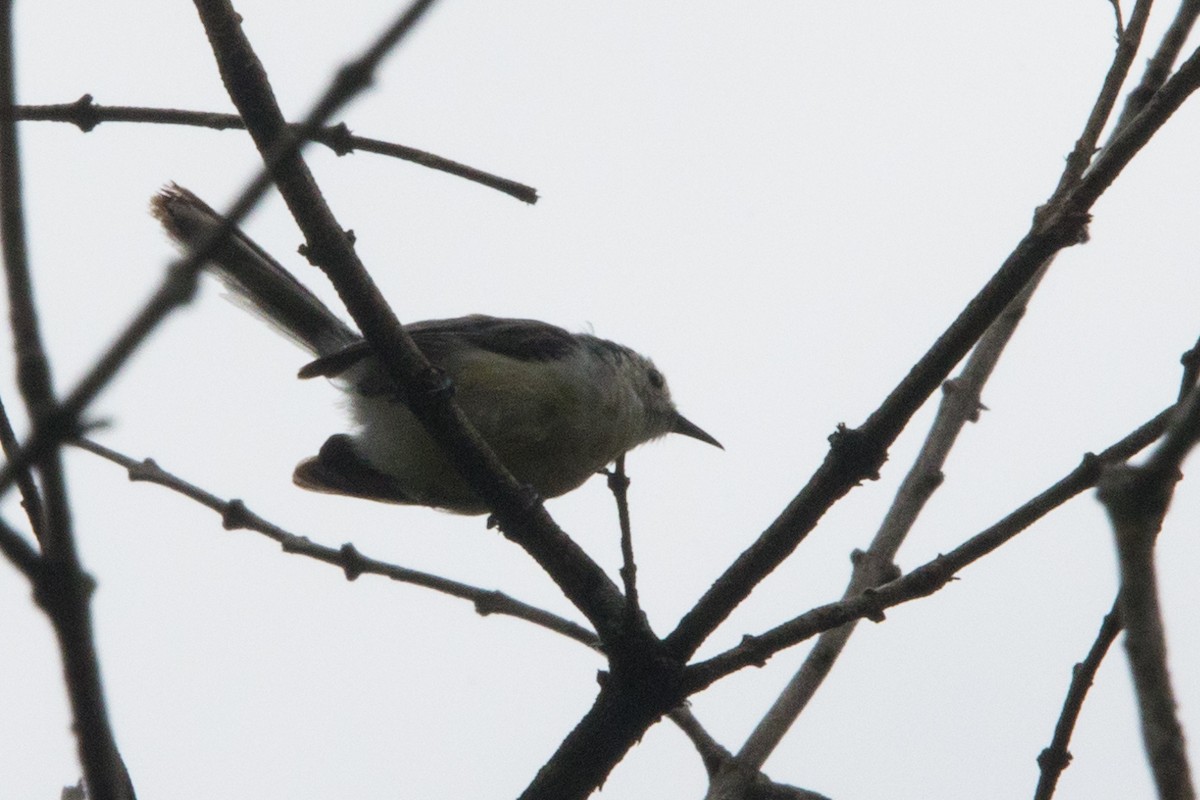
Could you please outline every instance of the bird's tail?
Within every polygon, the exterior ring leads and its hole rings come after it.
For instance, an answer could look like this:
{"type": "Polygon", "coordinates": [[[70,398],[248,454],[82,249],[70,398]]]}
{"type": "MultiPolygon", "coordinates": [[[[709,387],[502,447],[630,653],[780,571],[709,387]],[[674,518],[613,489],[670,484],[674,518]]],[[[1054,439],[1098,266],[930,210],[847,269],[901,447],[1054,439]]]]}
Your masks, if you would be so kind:
{"type": "MultiPolygon", "coordinates": [[[[239,229],[235,228],[226,241],[215,250],[205,267],[219,277],[233,293],[233,299],[269,322],[281,332],[314,354],[320,356],[329,355],[361,340],[361,336],[330,310],[325,304],[239,229]]],[[[164,188],[151,199],[151,211],[174,241],[185,249],[195,247],[223,221],[221,215],[188,190],[173,183],[164,188]]]]}

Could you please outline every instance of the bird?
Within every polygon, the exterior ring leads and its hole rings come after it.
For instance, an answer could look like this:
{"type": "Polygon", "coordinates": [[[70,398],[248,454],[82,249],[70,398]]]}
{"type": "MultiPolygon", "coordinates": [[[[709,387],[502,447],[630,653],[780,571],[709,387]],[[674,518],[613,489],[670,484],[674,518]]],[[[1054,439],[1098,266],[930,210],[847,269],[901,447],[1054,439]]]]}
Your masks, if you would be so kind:
{"type": "MultiPolygon", "coordinates": [[[[678,412],[662,372],[646,357],[623,345],[586,333],[575,333],[543,321],[475,315],[407,323],[405,330],[430,363],[444,373],[464,414],[514,477],[545,499],[568,493],[636,446],[675,432],[723,449],[718,441],[678,412]]],[[[347,393],[355,432],[330,435],[315,455],[298,463],[292,481],[303,489],[395,504],[425,506],[466,515],[486,514],[490,509],[468,485],[402,399],[367,341],[240,229],[235,228],[204,265],[229,288],[233,300],[259,316],[316,357],[299,370],[299,378],[327,377],[347,393]]],[[[185,250],[194,247],[224,221],[221,215],[188,190],[172,182],[151,198],[151,211],[174,242],[185,250]]]]}

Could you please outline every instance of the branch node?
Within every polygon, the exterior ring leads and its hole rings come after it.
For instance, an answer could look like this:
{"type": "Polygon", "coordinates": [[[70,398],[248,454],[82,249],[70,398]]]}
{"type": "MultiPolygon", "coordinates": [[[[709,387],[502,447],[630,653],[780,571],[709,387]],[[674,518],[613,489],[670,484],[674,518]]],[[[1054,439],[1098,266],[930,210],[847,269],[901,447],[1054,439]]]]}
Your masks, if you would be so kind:
{"type": "Polygon", "coordinates": [[[747,664],[760,668],[765,666],[770,654],[764,654],[760,645],[760,641],[759,637],[747,634],[742,637],[740,647],[752,654],[747,664]]]}
{"type": "Polygon", "coordinates": [[[1066,769],[1069,765],[1073,758],[1072,754],[1068,751],[1055,749],[1048,747],[1041,751],[1036,760],[1040,770],[1047,771],[1060,772],[1066,769]]]}
{"type": "Polygon", "coordinates": [[[849,428],[843,423],[839,423],[834,433],[828,437],[831,447],[831,456],[839,462],[838,467],[852,475],[859,476],[858,483],[862,480],[879,480],[879,468],[887,459],[886,449],[881,448],[875,440],[860,429],[849,428]]]}
{"type": "Polygon", "coordinates": [[[346,579],[351,582],[356,580],[364,571],[364,560],[353,544],[348,542],[342,545],[339,551],[343,561],[343,569],[346,579]]]}
{"type": "Polygon", "coordinates": [[[246,529],[250,527],[250,513],[242,500],[238,499],[231,499],[226,503],[222,513],[222,527],[226,530],[246,529]]]}
{"type": "Polygon", "coordinates": [[[322,141],[339,157],[354,153],[355,149],[353,143],[353,135],[344,121],[328,127],[322,132],[322,141]]]}
{"type": "Polygon", "coordinates": [[[474,607],[476,612],[481,616],[486,616],[500,611],[508,599],[507,595],[497,589],[485,592],[481,592],[474,600],[474,607]]]}
{"type": "MultiPolygon", "coordinates": [[[[302,243],[297,248],[297,253],[311,265],[320,268],[332,262],[336,262],[341,254],[335,251],[335,248],[324,244],[311,245],[307,243],[302,243]]],[[[341,231],[352,248],[356,241],[356,235],[352,229],[341,231]]]]}
{"type": "Polygon", "coordinates": [[[879,601],[876,589],[872,587],[863,591],[862,596],[870,605],[871,607],[865,615],[865,618],[873,622],[878,623],[884,622],[886,618],[884,611],[884,605],[879,601]]]}
{"type": "Polygon", "coordinates": [[[607,475],[607,485],[610,491],[615,493],[627,491],[632,482],[626,474],[613,470],[606,469],[600,470],[600,474],[607,475]]]}
{"type": "MultiPolygon", "coordinates": [[[[1167,481],[1154,470],[1126,464],[1116,464],[1105,468],[1097,486],[1098,497],[1115,520],[1161,519],[1170,500],[1174,481],[1181,477],[1177,471],[1172,480],[1167,481]]],[[[1141,531],[1138,526],[1116,525],[1119,544],[1148,549],[1153,547],[1153,540],[1134,540],[1121,534],[1141,531]]]]}
{"type": "Polygon", "coordinates": [[[70,106],[72,116],[71,120],[82,132],[87,133],[94,129],[101,121],[95,106],[93,96],[89,94],[84,94],[70,106]]]}
{"type": "Polygon", "coordinates": [[[154,482],[162,478],[163,472],[157,463],[153,458],[147,458],[142,461],[131,465],[127,469],[128,479],[132,482],[146,481],[150,482],[154,482]]]}
{"type": "Polygon", "coordinates": [[[1089,451],[1083,455],[1079,468],[1089,480],[1089,482],[1094,482],[1101,472],[1104,466],[1104,461],[1096,454],[1089,451]]]}

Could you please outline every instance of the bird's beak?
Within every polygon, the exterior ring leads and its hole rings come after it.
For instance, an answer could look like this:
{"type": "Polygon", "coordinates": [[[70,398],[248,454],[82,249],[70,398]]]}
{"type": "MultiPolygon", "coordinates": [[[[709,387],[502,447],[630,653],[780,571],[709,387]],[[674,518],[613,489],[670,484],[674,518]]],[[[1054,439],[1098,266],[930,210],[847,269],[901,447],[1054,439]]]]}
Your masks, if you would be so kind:
{"type": "Polygon", "coordinates": [[[699,440],[715,446],[721,449],[725,448],[713,437],[698,426],[688,420],[680,414],[676,413],[674,425],[670,432],[682,434],[699,440]]]}

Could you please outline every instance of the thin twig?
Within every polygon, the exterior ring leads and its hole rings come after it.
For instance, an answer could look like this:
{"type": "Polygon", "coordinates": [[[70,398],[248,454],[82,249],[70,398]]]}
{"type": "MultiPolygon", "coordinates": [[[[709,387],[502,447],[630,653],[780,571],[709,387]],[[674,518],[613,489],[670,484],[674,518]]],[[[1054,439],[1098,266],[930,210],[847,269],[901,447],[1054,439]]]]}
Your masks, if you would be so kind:
{"type": "Polygon", "coordinates": [[[1198,50],[1165,83],[1139,115],[1123,127],[1075,185],[1054,195],[1039,211],[1032,226],[1001,267],[875,411],[856,429],[841,427],[834,436],[828,456],[801,491],[760,537],[723,573],[666,639],[670,652],[687,659],[767,575],[788,557],[834,503],[863,481],[876,476],[890,446],[915,413],[1018,292],[1053,254],[1082,240],[1091,207],[1152,136],[1200,85],[1200,54],[1198,50]]]}
{"type": "Polygon", "coordinates": [[[290,532],[256,514],[239,499],[225,500],[164,469],[152,459],[137,460],[91,440],[78,438],[73,445],[126,468],[130,481],[145,481],[164,487],[189,498],[219,514],[226,530],[244,529],[259,533],[280,544],[285,553],[300,555],[341,568],[347,579],[354,580],[365,574],[379,575],[396,581],[424,587],[452,596],[471,601],[480,615],[499,614],[518,618],[558,633],[594,649],[598,649],[598,640],[594,633],[571,621],[513,598],[500,591],[484,589],[442,577],[377,560],[363,555],[350,543],[337,548],[320,545],[305,537],[290,532]]]}
{"type": "Polygon", "coordinates": [[[1158,49],[1148,62],[1141,81],[1129,94],[1115,129],[1120,129],[1129,121],[1138,115],[1153,96],[1166,82],[1200,12],[1200,0],[1183,0],[1175,17],[1160,41],[1158,49]]]}
{"type": "MultiPolygon", "coordinates": [[[[1101,663],[1112,643],[1123,628],[1119,614],[1120,596],[1105,617],[1089,652],[1083,661],[1075,665],[1071,683],[1051,742],[1038,757],[1040,774],[1034,800],[1049,800],[1053,794],[1060,776],[1072,760],[1068,745],[1084,701],[1101,663]]],[[[1180,404],[1197,384],[1197,376],[1200,372],[1200,340],[1180,358],[1184,367],[1177,400],[1180,404]]]]}
{"type": "Polygon", "coordinates": [[[628,490],[630,482],[625,471],[625,455],[617,457],[613,471],[606,471],[608,487],[612,493],[617,506],[621,540],[622,565],[620,572],[623,582],[627,604],[626,609],[627,616],[632,620],[640,615],[636,578],[637,569],[634,557],[630,516],[628,502],[628,490]]]}
{"type": "MultiPolygon", "coordinates": [[[[285,136],[264,158],[264,168],[242,191],[231,207],[223,214],[224,223],[170,268],[162,284],[107,350],[59,405],[56,411],[34,427],[19,452],[12,456],[0,471],[0,492],[12,485],[18,475],[57,443],[78,434],[78,418],[142,343],[173,310],[190,300],[194,293],[199,271],[210,255],[261,198],[270,186],[273,171],[357,92],[364,88],[362,71],[344,67],[322,95],[295,135],[285,136]]],[[[353,64],[374,64],[407,32],[428,3],[424,2],[405,12],[374,42],[365,55],[353,64]]]]}
{"type": "MultiPolygon", "coordinates": [[[[294,534],[254,513],[240,500],[225,500],[163,468],[152,459],[138,460],[89,439],[75,439],[71,444],[125,468],[130,480],[150,482],[187,497],[221,515],[223,527],[257,532],[280,544],[283,552],[308,557],[340,568],[350,581],[364,574],[376,574],[393,580],[423,587],[472,602],[480,615],[500,614],[527,621],[596,650],[600,649],[599,639],[594,633],[573,622],[545,610],[517,600],[499,590],[489,590],[377,560],[363,555],[349,543],[336,549],[314,543],[306,537],[294,534]]],[[[730,755],[703,727],[688,708],[681,706],[667,715],[693,743],[710,773],[716,769],[717,761],[730,755]]],[[[36,571],[38,555],[20,536],[0,523],[0,549],[7,554],[11,543],[17,552],[8,557],[26,572],[36,571]]]]}
{"type": "MultiPolygon", "coordinates": [[[[1050,265],[1049,259],[977,344],[960,376],[945,383],[943,400],[923,448],[897,492],[897,496],[868,551],[854,553],[854,569],[843,598],[851,597],[897,576],[894,557],[928,499],[942,482],[941,468],[965,423],[977,419],[982,388],[1024,313],[1024,309],[1050,265]]],[[[805,661],[737,754],[743,769],[729,774],[731,780],[749,781],[755,770],[760,769],[829,673],[855,629],[856,622],[822,633],[805,661]]],[[[1076,184],[1096,150],[1096,142],[1114,106],[1139,45],[1151,3],[1139,0],[1127,30],[1116,7],[1119,43],[1096,101],[1061,177],[1060,188],[1076,184]]],[[[737,796],[737,788],[729,787],[730,796],[737,796]]]]}
{"type": "Polygon", "coordinates": [[[1098,96],[1087,119],[1083,131],[1067,161],[1056,193],[1076,184],[1097,152],[1097,143],[1104,128],[1110,118],[1121,88],[1126,80],[1135,56],[1139,48],[1152,4],[1151,0],[1137,0],[1127,29],[1122,26],[1119,7],[1114,0],[1117,12],[1118,32],[1117,47],[1098,96]]]}
{"type": "Polygon", "coordinates": [[[1093,644],[1084,660],[1074,666],[1071,682],[1050,744],[1042,751],[1037,760],[1040,771],[1039,779],[1033,800],[1048,800],[1052,797],[1061,773],[1068,767],[1072,758],[1068,748],[1069,742],[1085,699],[1103,659],[1122,628],[1116,601],[1113,608],[1104,618],[1093,644]]]}
{"type": "Polygon", "coordinates": [[[950,582],[959,571],[995,550],[1054,509],[1093,486],[1099,481],[1104,465],[1123,462],[1139,452],[1161,436],[1176,409],[1171,406],[1099,454],[1087,454],[1078,466],[1056,483],[997,522],[950,551],[894,580],[852,598],[817,607],[762,634],[745,637],[737,647],[686,668],[685,683],[690,693],[704,688],[728,674],[748,666],[760,666],[775,653],[822,632],[857,619],[882,620],[885,609],[935,593],[950,582]]]}
{"type": "MultiPolygon", "coordinates": [[[[238,115],[178,109],[98,105],[90,94],[85,94],[73,103],[17,106],[16,119],[24,121],[54,121],[75,124],[81,131],[89,132],[102,122],[121,122],[181,125],[219,130],[245,129],[245,122],[238,115]]],[[[535,188],[419,149],[391,142],[351,134],[344,123],[319,127],[308,139],[328,146],[340,157],[360,150],[411,162],[492,188],[529,204],[537,203],[538,196],[535,188]]],[[[301,124],[288,123],[294,134],[299,135],[301,124]]]]}
{"type": "MultiPolygon", "coordinates": [[[[941,404],[922,449],[898,490],[895,498],[869,548],[864,552],[856,552],[853,559],[854,568],[843,598],[852,597],[899,576],[893,559],[929,499],[942,481],[942,467],[964,426],[978,417],[982,389],[1025,313],[1026,306],[1048,268],[1048,263],[1029,283],[978,343],[960,374],[946,384],[941,404]]],[[[855,629],[855,622],[821,634],[800,668],[746,741],[736,757],[745,768],[760,769],[830,672],[855,629]]]]}

